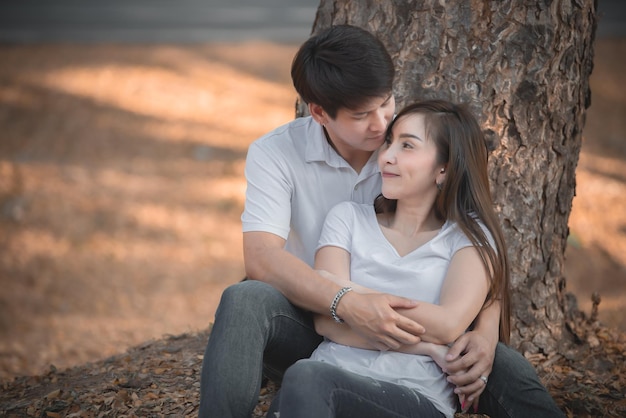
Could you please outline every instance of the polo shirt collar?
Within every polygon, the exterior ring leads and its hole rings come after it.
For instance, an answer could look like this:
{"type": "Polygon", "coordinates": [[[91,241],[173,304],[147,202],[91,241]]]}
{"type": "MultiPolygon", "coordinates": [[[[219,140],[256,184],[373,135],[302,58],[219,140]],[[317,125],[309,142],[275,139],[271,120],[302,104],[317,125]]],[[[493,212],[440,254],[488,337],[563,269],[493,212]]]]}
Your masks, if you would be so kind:
{"type": "MultiPolygon", "coordinates": [[[[339,168],[344,167],[351,168],[344,158],[340,156],[330,144],[325,136],[323,128],[319,123],[311,119],[311,123],[308,129],[305,157],[307,163],[312,162],[324,162],[332,167],[339,168]]],[[[361,175],[370,175],[379,172],[377,161],[378,149],[370,158],[361,172],[361,175]]]]}
{"type": "Polygon", "coordinates": [[[312,119],[307,134],[306,152],[305,154],[306,162],[325,162],[329,165],[335,167],[340,167],[348,165],[346,161],[340,156],[336,152],[329,143],[325,136],[323,127],[317,122],[312,119]]]}

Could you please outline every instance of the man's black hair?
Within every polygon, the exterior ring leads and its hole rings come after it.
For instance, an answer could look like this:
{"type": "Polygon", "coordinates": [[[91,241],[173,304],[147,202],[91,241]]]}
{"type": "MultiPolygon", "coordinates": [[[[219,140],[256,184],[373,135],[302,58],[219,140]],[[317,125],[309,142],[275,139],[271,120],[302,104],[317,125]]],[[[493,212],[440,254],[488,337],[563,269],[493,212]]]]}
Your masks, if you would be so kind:
{"type": "Polygon", "coordinates": [[[391,94],[395,72],[392,60],[383,43],[368,31],[358,27],[347,25],[337,25],[329,28],[306,41],[300,48],[293,60],[291,72],[294,87],[304,102],[320,105],[331,118],[335,118],[338,110],[344,108],[355,110],[371,99],[391,94]]]}

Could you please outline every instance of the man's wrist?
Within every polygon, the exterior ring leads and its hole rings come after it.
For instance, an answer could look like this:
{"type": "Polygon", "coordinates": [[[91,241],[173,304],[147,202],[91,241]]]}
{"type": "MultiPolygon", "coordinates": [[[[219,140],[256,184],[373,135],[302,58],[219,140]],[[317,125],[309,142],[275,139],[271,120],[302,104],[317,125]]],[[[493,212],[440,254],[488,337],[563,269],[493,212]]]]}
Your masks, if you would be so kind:
{"type": "Polygon", "coordinates": [[[333,299],[330,306],[330,313],[335,322],[342,323],[345,321],[337,315],[337,307],[340,301],[348,292],[352,291],[352,287],[342,287],[337,293],[333,299]]]}
{"type": "Polygon", "coordinates": [[[488,341],[492,348],[495,348],[499,340],[499,331],[500,311],[498,303],[494,303],[482,311],[478,316],[474,330],[476,332],[488,341]]]}
{"type": "Polygon", "coordinates": [[[478,328],[474,329],[475,334],[476,333],[486,340],[493,351],[495,351],[495,347],[496,347],[499,340],[499,336],[498,334],[493,332],[489,327],[484,327],[482,328],[478,328]]]}

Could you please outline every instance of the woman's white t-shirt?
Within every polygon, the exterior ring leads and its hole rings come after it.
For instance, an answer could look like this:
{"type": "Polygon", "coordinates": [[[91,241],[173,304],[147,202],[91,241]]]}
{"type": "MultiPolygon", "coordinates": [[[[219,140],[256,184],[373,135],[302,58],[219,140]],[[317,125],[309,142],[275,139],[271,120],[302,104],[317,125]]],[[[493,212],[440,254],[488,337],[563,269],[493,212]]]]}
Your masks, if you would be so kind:
{"type": "MultiPolygon", "coordinates": [[[[383,292],[435,304],[439,303],[440,292],[451,259],[458,250],[473,245],[455,222],[446,222],[436,236],[426,243],[404,256],[400,256],[382,233],[372,204],[361,204],[353,202],[343,202],[334,207],[327,216],[319,241],[318,249],[325,246],[336,246],[344,249],[351,254],[350,276],[352,281],[360,285],[383,292]]],[[[428,398],[446,416],[454,416],[456,402],[452,387],[447,381],[445,375],[434,361],[428,356],[361,349],[338,344],[326,339],[312,354],[311,359],[327,362],[358,374],[406,386],[417,390],[428,398]]],[[[482,224],[487,236],[491,237],[482,224]]]]}

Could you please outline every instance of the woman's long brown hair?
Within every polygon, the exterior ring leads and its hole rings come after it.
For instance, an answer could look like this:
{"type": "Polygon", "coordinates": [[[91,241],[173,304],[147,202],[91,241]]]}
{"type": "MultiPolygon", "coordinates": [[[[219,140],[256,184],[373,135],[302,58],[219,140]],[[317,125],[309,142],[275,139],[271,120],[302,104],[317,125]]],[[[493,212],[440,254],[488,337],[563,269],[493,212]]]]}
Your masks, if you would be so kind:
{"type": "MultiPolygon", "coordinates": [[[[509,267],[504,235],[494,208],[490,191],[487,165],[488,153],[483,133],[476,119],[466,106],[439,100],[432,100],[413,104],[402,109],[388,127],[387,135],[391,135],[392,129],[396,121],[408,115],[417,114],[424,114],[428,137],[437,146],[437,163],[446,165],[447,175],[435,202],[436,215],[443,220],[450,220],[456,222],[479,252],[486,269],[490,274],[490,287],[485,307],[497,300],[501,303],[501,310],[499,336],[501,341],[508,343],[510,335],[510,318],[511,312],[509,288],[509,267]],[[477,219],[484,224],[493,238],[496,248],[492,247],[477,219]]],[[[396,201],[387,199],[380,195],[376,200],[375,205],[377,212],[395,212],[396,201]]]]}

